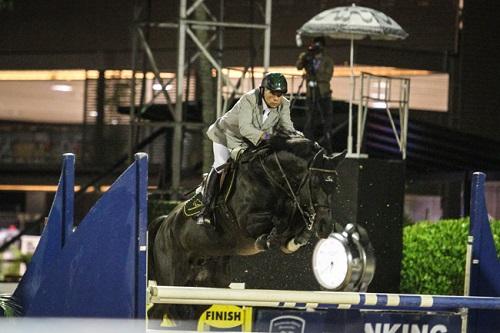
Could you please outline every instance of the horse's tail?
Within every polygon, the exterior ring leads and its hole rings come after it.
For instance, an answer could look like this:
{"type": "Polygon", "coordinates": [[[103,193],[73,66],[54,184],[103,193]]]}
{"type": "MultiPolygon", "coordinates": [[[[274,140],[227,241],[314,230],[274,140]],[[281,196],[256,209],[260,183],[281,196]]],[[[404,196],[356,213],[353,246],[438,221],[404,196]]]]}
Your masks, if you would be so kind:
{"type": "Polygon", "coordinates": [[[159,229],[163,222],[167,219],[168,215],[164,215],[158,217],[149,224],[148,229],[148,248],[149,246],[148,253],[148,280],[156,280],[155,276],[154,267],[155,267],[154,262],[154,258],[152,246],[153,244],[159,229]]]}

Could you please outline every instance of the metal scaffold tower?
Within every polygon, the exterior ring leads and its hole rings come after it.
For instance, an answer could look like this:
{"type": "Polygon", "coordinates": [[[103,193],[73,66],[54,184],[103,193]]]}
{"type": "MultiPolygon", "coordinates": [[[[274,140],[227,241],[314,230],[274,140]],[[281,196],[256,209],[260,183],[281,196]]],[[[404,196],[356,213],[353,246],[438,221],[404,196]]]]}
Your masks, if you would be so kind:
{"type": "MultiPolygon", "coordinates": [[[[359,93],[357,118],[356,127],[356,152],[348,151],[348,156],[354,158],[367,157],[367,155],[361,153],[367,117],[369,109],[381,109],[386,111],[386,114],[403,160],[406,159],[406,153],[408,125],[410,86],[410,78],[383,76],[362,72],[359,78],[359,93]],[[392,114],[391,110],[397,110],[399,122],[395,121],[395,117],[392,114]]],[[[354,142],[351,137],[350,142],[354,142]]],[[[353,132],[351,128],[350,133],[353,132]]]]}
{"type": "MultiPolygon", "coordinates": [[[[230,22],[224,20],[224,0],[218,0],[218,16],[214,15],[205,0],[196,0],[192,1],[184,0],[179,0],[179,13],[177,22],[151,22],[148,14],[146,19],[141,18],[151,5],[151,1],[140,4],[138,0],[135,6],[132,30],[132,72],[130,102],[130,126],[129,153],[131,158],[135,152],[137,131],[144,126],[160,126],[173,129],[171,160],[171,186],[168,192],[174,200],[179,194],[181,179],[181,167],[183,132],[185,128],[200,129],[207,125],[202,123],[188,122],[183,120],[183,103],[186,99],[185,82],[187,68],[200,57],[206,57],[215,73],[217,83],[216,96],[216,115],[220,117],[228,108],[228,99],[223,96],[234,96],[234,92],[239,89],[239,83],[232,80],[222,65],[222,57],[224,46],[224,33],[226,29],[254,29],[263,32],[263,58],[262,63],[264,70],[268,70],[270,59],[271,25],[271,18],[272,0],[264,0],[261,12],[263,22],[257,23],[230,22]],[[153,49],[148,41],[148,33],[151,29],[168,29],[177,31],[177,59],[175,76],[165,79],[156,61],[153,49]],[[149,123],[140,118],[142,114],[155,103],[155,99],[160,96],[165,99],[172,121],[149,123]],[[162,88],[149,92],[151,99],[146,102],[144,97],[146,89],[150,89],[151,84],[146,88],[146,80],[147,72],[153,72],[154,82],[162,88]],[[188,43],[195,46],[198,50],[190,59],[186,59],[186,50],[188,43]],[[197,35],[198,30],[205,30],[212,34],[203,42],[197,35]],[[137,100],[137,78],[142,77],[142,84],[138,107],[136,106],[137,100]],[[194,15],[197,10],[203,10],[206,20],[197,20],[194,15]],[[216,40],[219,53],[215,57],[210,51],[210,47],[216,40]],[[144,57],[142,75],[138,69],[138,62],[140,54],[144,57]],[[175,92],[169,90],[175,83],[175,92]]],[[[242,72],[242,80],[247,72],[246,67],[242,72]]]]}

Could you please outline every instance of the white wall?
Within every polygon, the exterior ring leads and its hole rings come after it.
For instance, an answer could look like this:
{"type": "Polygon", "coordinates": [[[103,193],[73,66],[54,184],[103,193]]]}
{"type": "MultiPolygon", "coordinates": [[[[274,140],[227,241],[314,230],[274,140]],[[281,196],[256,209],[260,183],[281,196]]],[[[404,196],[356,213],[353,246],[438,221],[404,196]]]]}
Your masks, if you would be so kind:
{"type": "Polygon", "coordinates": [[[44,81],[40,80],[26,81],[8,81],[0,81],[0,120],[21,121],[59,123],[79,123],[83,122],[84,95],[84,81],[44,81]],[[72,91],[68,92],[54,91],[52,89],[54,85],[66,85],[71,87],[72,91]]]}
{"type": "Polygon", "coordinates": [[[433,195],[417,195],[409,194],[405,196],[404,211],[413,221],[423,221],[421,220],[435,221],[439,220],[442,216],[443,213],[441,205],[441,197],[433,195]]]}

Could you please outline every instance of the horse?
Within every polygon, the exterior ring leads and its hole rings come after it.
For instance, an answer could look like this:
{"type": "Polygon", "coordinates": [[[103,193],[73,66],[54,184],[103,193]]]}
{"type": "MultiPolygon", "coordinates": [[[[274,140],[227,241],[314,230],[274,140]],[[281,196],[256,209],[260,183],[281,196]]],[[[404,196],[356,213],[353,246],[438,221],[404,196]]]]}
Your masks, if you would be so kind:
{"type": "MultiPolygon", "coordinates": [[[[166,216],[160,216],[149,225],[148,279],[156,281],[158,285],[182,286],[227,287],[230,282],[228,263],[230,256],[252,255],[270,249],[278,248],[287,253],[293,252],[307,243],[314,234],[320,238],[327,238],[334,229],[331,212],[331,206],[337,183],[337,166],[345,158],[345,153],[336,156],[328,155],[324,149],[316,143],[302,136],[292,136],[279,133],[271,137],[268,144],[263,147],[248,150],[232,164],[232,170],[227,173],[224,181],[229,189],[219,195],[214,208],[215,227],[196,224],[196,217],[186,213],[187,201],[181,202],[166,216]]],[[[161,318],[163,309],[157,303],[149,313],[150,318],[161,318]]]]}

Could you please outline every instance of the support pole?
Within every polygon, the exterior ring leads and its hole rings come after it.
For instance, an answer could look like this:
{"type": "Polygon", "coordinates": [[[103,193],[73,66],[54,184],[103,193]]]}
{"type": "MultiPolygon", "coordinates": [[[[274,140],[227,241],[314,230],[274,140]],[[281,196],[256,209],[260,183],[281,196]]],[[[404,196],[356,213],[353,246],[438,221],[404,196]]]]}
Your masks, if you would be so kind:
{"type": "MultiPolygon", "coordinates": [[[[361,151],[362,133],[364,127],[363,120],[364,119],[366,119],[365,112],[367,110],[368,106],[367,104],[365,109],[365,106],[363,98],[363,93],[364,85],[363,74],[361,74],[360,85],[360,90],[358,106],[357,121],[357,132],[356,149],[356,153],[358,157],[361,155],[361,151]]],[[[370,83],[371,82],[368,82],[368,88],[370,83]]]]}
{"type": "Polygon", "coordinates": [[[184,69],[185,56],[186,20],[187,16],[186,9],[187,0],[180,0],[179,16],[178,45],[177,71],[175,115],[174,122],[175,122],[173,139],[172,156],[172,199],[176,200],[178,198],[180,182],[181,168],[181,157],[182,135],[182,112],[184,96],[183,95],[184,69]]]}
{"type": "MultiPolygon", "coordinates": [[[[217,104],[216,117],[219,118],[225,113],[226,109],[226,103],[223,104],[222,92],[223,88],[223,73],[218,71],[217,82],[217,98],[216,102],[217,104]]],[[[222,54],[224,47],[224,27],[220,26],[217,33],[218,37],[218,54],[217,61],[222,69],[222,58],[223,54],[222,54]]],[[[219,18],[220,22],[224,22],[224,0],[220,0],[220,5],[219,18]]],[[[228,71],[228,80],[230,80],[229,73],[228,71]]]]}
{"type": "Polygon", "coordinates": [[[217,74],[217,87],[216,106],[216,114],[217,118],[221,117],[223,113],[222,100],[222,75],[223,75],[222,71],[218,71],[217,74]]]}
{"type": "Polygon", "coordinates": [[[351,87],[349,103],[348,126],[348,150],[347,154],[348,156],[352,156],[353,152],[353,135],[352,131],[353,123],[353,110],[352,104],[353,106],[354,90],[354,79],[353,62],[354,42],[352,37],[351,36],[350,51],[350,68],[351,72],[350,79],[350,89],[351,87]]]}
{"type": "Polygon", "coordinates": [[[264,72],[268,72],[269,67],[270,63],[270,54],[271,34],[271,30],[272,0],[266,0],[265,7],[265,26],[266,26],[264,34],[265,34],[264,39],[263,62],[264,72]]]}
{"type": "Polygon", "coordinates": [[[138,18],[138,10],[136,6],[135,8],[134,19],[132,31],[132,69],[132,77],[130,83],[130,106],[129,110],[130,128],[128,140],[128,148],[129,162],[131,162],[135,153],[134,149],[135,143],[136,120],[135,111],[135,105],[136,83],[135,76],[137,64],[137,50],[138,52],[137,43],[138,38],[137,33],[137,29],[140,29],[136,25],[138,18]]]}

